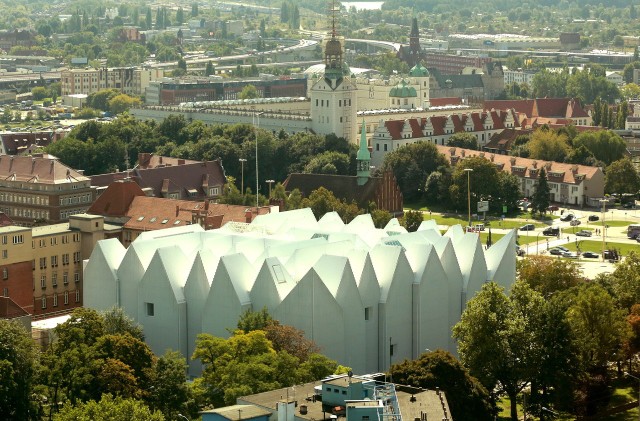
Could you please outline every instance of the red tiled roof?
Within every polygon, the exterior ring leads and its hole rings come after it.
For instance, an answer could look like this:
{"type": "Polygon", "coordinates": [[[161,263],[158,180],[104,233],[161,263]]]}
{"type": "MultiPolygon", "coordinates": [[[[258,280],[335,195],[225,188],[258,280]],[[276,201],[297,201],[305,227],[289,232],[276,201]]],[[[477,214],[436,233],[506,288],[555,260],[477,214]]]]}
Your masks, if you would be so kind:
{"type": "Polygon", "coordinates": [[[461,159],[472,156],[481,156],[493,162],[503,170],[521,177],[537,179],[537,171],[532,173],[530,170],[535,170],[544,167],[547,172],[547,176],[555,182],[573,183],[578,184],[583,181],[580,176],[589,179],[601,169],[597,167],[531,159],[498,154],[454,147],[436,145],[439,151],[448,159],[456,162],[461,159]],[[524,172],[515,171],[513,167],[526,168],[524,172]]]}
{"type": "Polygon", "coordinates": [[[0,212],[0,225],[1,227],[14,225],[14,221],[6,214],[4,212],[0,212]]]}
{"type": "Polygon", "coordinates": [[[570,98],[539,98],[528,100],[488,100],[484,102],[484,110],[497,109],[503,110],[510,109],[514,109],[517,113],[522,114],[530,118],[538,117],[553,118],[563,118],[568,119],[573,118],[588,117],[588,114],[578,99],[570,98]]]}
{"type": "MultiPolygon", "coordinates": [[[[241,205],[214,204],[209,203],[170,199],[141,196],[135,196],[126,214],[130,218],[123,228],[144,231],[156,230],[192,224],[193,213],[204,212],[214,224],[213,228],[218,228],[228,222],[247,222],[247,211],[253,219],[255,209],[241,205]]],[[[269,212],[269,208],[261,207],[259,213],[264,214],[269,212]]]]}
{"type": "Polygon", "coordinates": [[[161,167],[166,166],[173,166],[198,163],[200,161],[182,159],[178,158],[161,156],[149,153],[138,153],[138,162],[135,168],[142,169],[148,169],[161,167]]]}
{"type": "Polygon", "coordinates": [[[23,181],[29,183],[59,184],[73,182],[90,180],[87,177],[61,163],[56,157],[44,154],[36,154],[32,156],[18,156],[0,155],[0,177],[17,181],[23,181]]]}
{"type": "MultiPolygon", "coordinates": [[[[150,168],[134,168],[130,173],[132,178],[142,189],[151,188],[154,196],[161,197],[169,192],[174,193],[179,193],[181,197],[191,197],[195,199],[203,199],[209,196],[208,192],[204,190],[204,185],[222,188],[226,180],[223,167],[219,159],[214,161],[196,162],[192,161],[183,164],[150,168]],[[194,196],[190,194],[190,190],[198,193],[194,196]]],[[[115,173],[96,175],[91,176],[92,185],[97,187],[110,185],[114,181],[125,177],[127,173],[115,173]]]]}
{"type": "Polygon", "coordinates": [[[134,198],[138,196],[146,196],[137,183],[131,180],[120,180],[114,182],[101,194],[87,211],[87,213],[106,216],[111,216],[118,217],[125,216],[134,198]]]}
{"type": "Polygon", "coordinates": [[[29,152],[33,149],[39,147],[47,147],[52,141],[52,132],[31,132],[27,133],[6,133],[0,134],[0,137],[3,144],[5,153],[8,155],[15,155],[29,152]]]}

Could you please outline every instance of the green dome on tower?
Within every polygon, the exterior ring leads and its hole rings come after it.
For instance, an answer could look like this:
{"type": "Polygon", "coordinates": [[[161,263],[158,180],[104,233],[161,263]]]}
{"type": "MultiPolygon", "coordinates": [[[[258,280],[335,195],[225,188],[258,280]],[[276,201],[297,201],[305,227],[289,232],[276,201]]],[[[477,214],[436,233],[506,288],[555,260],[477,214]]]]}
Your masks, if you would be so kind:
{"type": "Polygon", "coordinates": [[[409,75],[413,77],[429,77],[430,75],[428,70],[419,62],[409,71],[409,75]]]}
{"type": "Polygon", "coordinates": [[[417,93],[415,88],[407,84],[405,80],[402,81],[392,88],[389,93],[389,97],[398,97],[402,98],[417,97],[417,93]]]}

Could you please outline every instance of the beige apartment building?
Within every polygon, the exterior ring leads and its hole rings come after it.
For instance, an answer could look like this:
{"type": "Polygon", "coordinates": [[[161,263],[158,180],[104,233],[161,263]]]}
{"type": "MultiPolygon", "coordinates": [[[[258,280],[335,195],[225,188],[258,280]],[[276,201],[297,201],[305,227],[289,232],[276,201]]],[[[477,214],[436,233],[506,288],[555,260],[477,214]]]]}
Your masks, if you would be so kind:
{"type": "Polygon", "coordinates": [[[97,191],[91,187],[91,180],[80,172],[72,169],[63,164],[54,156],[43,154],[35,154],[31,156],[12,156],[4,155],[0,156],[0,210],[13,219],[16,225],[29,226],[47,223],[58,223],[68,220],[69,216],[84,213],[93,202],[97,191]]]}
{"type": "Polygon", "coordinates": [[[79,69],[70,69],[61,72],[61,89],[62,95],[90,94],[101,90],[110,88],[117,89],[126,94],[138,96],[144,94],[146,87],[148,87],[150,82],[163,78],[165,72],[161,69],[127,67],[119,67],[121,68],[79,69]]]}
{"type": "Polygon", "coordinates": [[[82,262],[89,257],[97,241],[111,236],[113,227],[105,227],[103,216],[82,214],[71,216],[68,223],[57,224],[32,228],[13,226],[0,228],[0,263],[2,296],[10,298],[29,313],[36,317],[65,312],[82,305],[82,262]]]}

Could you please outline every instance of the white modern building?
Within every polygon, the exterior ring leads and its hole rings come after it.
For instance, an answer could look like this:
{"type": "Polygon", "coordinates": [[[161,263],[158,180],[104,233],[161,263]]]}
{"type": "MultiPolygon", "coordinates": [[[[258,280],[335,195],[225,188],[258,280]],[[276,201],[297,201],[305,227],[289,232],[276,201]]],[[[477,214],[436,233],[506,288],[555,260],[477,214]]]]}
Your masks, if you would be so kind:
{"type": "MultiPolygon", "coordinates": [[[[346,226],[336,213],[328,213],[317,222],[310,208],[258,216],[251,224],[229,223],[217,230],[204,231],[198,224],[142,233],[126,250],[117,239],[99,241],[85,267],[84,305],[101,311],[117,305],[143,326],[147,343],[157,355],[173,348],[190,357],[193,353],[197,334],[205,332],[222,337],[229,336],[242,312],[248,309],[259,310],[265,307],[280,322],[300,328],[320,346],[323,353],[358,372],[385,371],[391,363],[417,357],[426,349],[444,349],[455,353],[456,345],[451,336],[451,328],[459,319],[466,302],[488,281],[494,281],[507,288],[515,281],[515,232],[509,233],[486,251],[475,233],[464,233],[460,226],[452,227],[442,236],[434,221],[424,221],[417,232],[408,233],[394,218],[384,229],[376,229],[369,215],[360,215],[346,226]]],[[[199,375],[200,369],[197,361],[190,361],[190,375],[199,375]]]]}

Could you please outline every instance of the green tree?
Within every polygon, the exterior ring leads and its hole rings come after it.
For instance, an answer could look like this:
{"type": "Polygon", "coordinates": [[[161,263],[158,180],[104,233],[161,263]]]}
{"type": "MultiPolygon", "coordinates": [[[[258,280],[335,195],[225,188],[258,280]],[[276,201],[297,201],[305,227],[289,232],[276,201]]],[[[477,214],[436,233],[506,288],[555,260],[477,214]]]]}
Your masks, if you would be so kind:
{"type": "Polygon", "coordinates": [[[151,375],[152,379],[151,383],[152,387],[151,396],[152,408],[159,410],[167,420],[177,419],[179,414],[188,412],[187,404],[189,400],[190,396],[189,390],[186,381],[186,375],[187,365],[186,360],[179,352],[173,351],[167,351],[164,355],[158,358],[151,375]]]}
{"type": "Polygon", "coordinates": [[[133,337],[141,341],[144,341],[144,335],[142,327],[127,315],[121,307],[114,306],[109,310],[103,313],[103,321],[104,333],[113,335],[118,334],[123,334],[128,333],[133,337]]]}
{"type": "Polygon", "coordinates": [[[208,61],[205,68],[205,76],[215,75],[215,67],[214,67],[212,62],[210,61],[208,61]]]}
{"type": "Polygon", "coordinates": [[[396,383],[433,390],[438,388],[445,392],[453,419],[485,421],[494,420],[496,411],[486,388],[475,378],[471,376],[466,368],[450,353],[442,350],[423,353],[417,360],[406,360],[401,363],[392,365],[390,369],[390,374],[396,383]]]}
{"type": "Polygon", "coordinates": [[[412,210],[407,210],[401,220],[401,224],[410,232],[418,231],[417,230],[424,219],[421,211],[412,210]]]}
{"type": "Polygon", "coordinates": [[[633,163],[626,155],[624,158],[613,162],[606,168],[605,177],[605,192],[610,193],[616,193],[621,194],[625,193],[636,194],[640,191],[640,176],[633,163]]]}
{"type": "Polygon", "coordinates": [[[472,156],[459,161],[454,168],[452,176],[452,183],[450,187],[451,198],[459,209],[467,209],[468,194],[470,190],[471,202],[471,210],[475,209],[478,201],[485,200],[489,200],[491,205],[495,207],[501,205],[502,201],[500,197],[498,171],[495,165],[487,159],[477,156],[472,156]],[[471,187],[469,190],[467,181],[470,181],[471,187]],[[472,170],[468,176],[466,169],[472,170]]]}
{"type": "Polygon", "coordinates": [[[374,209],[371,211],[371,215],[375,228],[384,228],[387,224],[393,217],[388,211],[379,209],[374,209]]]}
{"type": "Polygon", "coordinates": [[[605,275],[606,283],[610,285],[611,291],[619,308],[628,310],[636,304],[640,304],[640,282],[638,282],[640,271],[640,254],[636,252],[631,252],[623,261],[617,264],[615,269],[612,274],[605,275]]]}
{"type": "Polygon", "coordinates": [[[468,149],[478,150],[478,145],[476,136],[470,133],[466,132],[459,132],[453,134],[447,141],[447,146],[453,146],[468,149]]]}
{"type": "Polygon", "coordinates": [[[109,111],[109,101],[114,97],[120,94],[119,90],[109,88],[111,89],[104,89],[94,93],[88,94],[86,106],[92,108],[98,109],[104,111],[109,111]]]}
{"type": "Polygon", "coordinates": [[[565,157],[570,149],[566,136],[560,135],[554,131],[549,130],[538,129],[531,134],[530,139],[527,145],[530,154],[530,158],[550,161],[563,162],[565,157]]]}
{"type": "Polygon", "coordinates": [[[184,12],[182,7],[179,7],[176,13],[176,24],[181,26],[184,21],[184,12]]]}
{"type": "Polygon", "coordinates": [[[468,304],[459,323],[454,326],[453,333],[458,342],[458,346],[461,362],[470,369],[470,374],[478,378],[486,388],[494,393],[505,392],[511,401],[511,420],[517,421],[517,396],[527,384],[532,375],[535,360],[531,351],[534,347],[534,334],[533,323],[544,302],[543,298],[523,283],[515,283],[509,298],[496,283],[490,282],[483,285],[481,290],[468,304]]]}
{"type": "Polygon", "coordinates": [[[203,379],[209,392],[209,399],[211,403],[218,405],[225,403],[230,406],[239,396],[261,392],[292,384],[282,384],[279,380],[280,370],[285,369],[287,375],[296,371],[297,360],[285,353],[280,356],[274,350],[264,331],[257,330],[246,333],[237,332],[227,340],[207,334],[200,334],[197,339],[193,359],[200,359],[204,367],[203,379]]]}
{"type": "Polygon", "coordinates": [[[237,324],[237,328],[245,333],[248,333],[255,330],[265,330],[266,328],[273,320],[266,307],[264,307],[259,311],[253,311],[252,309],[248,309],[243,312],[240,317],[237,324]]]}
{"type": "Polygon", "coordinates": [[[304,331],[289,325],[282,325],[276,320],[271,320],[264,329],[267,338],[271,343],[276,352],[285,352],[297,358],[299,362],[306,362],[309,358],[311,354],[317,354],[320,349],[315,342],[304,337],[304,331]]]}
{"type": "Polygon", "coordinates": [[[414,200],[420,197],[428,176],[431,172],[449,167],[449,163],[433,144],[425,142],[416,142],[397,149],[387,154],[383,163],[382,170],[392,170],[405,199],[410,200],[414,200]]]}
{"type": "Polygon", "coordinates": [[[314,157],[308,162],[303,171],[304,173],[319,174],[350,175],[350,159],[349,155],[343,153],[331,151],[326,151],[314,157]]]}
{"type": "Polygon", "coordinates": [[[26,329],[17,322],[0,320],[0,419],[9,420],[35,420],[39,418],[32,401],[33,386],[38,364],[38,353],[34,343],[26,329]]]}
{"type": "Polygon", "coordinates": [[[239,99],[251,99],[258,98],[259,94],[257,89],[254,85],[250,84],[247,84],[242,90],[239,95],[239,99]]]}
{"type": "Polygon", "coordinates": [[[114,398],[109,395],[103,395],[99,402],[93,401],[82,403],[76,406],[70,405],[65,405],[61,412],[52,417],[54,421],[74,421],[81,420],[104,421],[165,421],[163,416],[159,411],[153,412],[144,404],[140,401],[133,399],[114,398]]]}
{"type": "Polygon", "coordinates": [[[538,179],[533,196],[531,199],[531,212],[533,213],[546,214],[550,201],[550,189],[548,183],[545,168],[541,167],[538,173],[538,179]]]}
{"type": "Polygon", "coordinates": [[[549,299],[555,294],[569,289],[578,285],[583,279],[580,275],[579,267],[576,263],[571,261],[552,258],[545,256],[530,256],[526,259],[520,260],[516,263],[518,280],[525,282],[531,288],[541,294],[545,299],[549,299]]]}
{"type": "Polygon", "coordinates": [[[617,352],[630,335],[630,329],[625,318],[625,311],[617,309],[613,299],[605,289],[595,283],[586,286],[579,291],[568,311],[568,319],[573,332],[581,363],[586,370],[590,371],[604,369],[609,361],[613,361],[617,352]]]}
{"type": "Polygon", "coordinates": [[[583,145],[594,155],[595,159],[602,161],[607,165],[615,161],[622,159],[626,152],[626,144],[620,136],[609,130],[602,130],[595,132],[583,132],[576,136],[573,142],[573,147],[577,148],[583,145]]]}
{"type": "Polygon", "coordinates": [[[34,100],[39,101],[44,100],[47,96],[47,92],[46,88],[42,87],[36,87],[31,90],[32,94],[34,100]]]}
{"type": "Polygon", "coordinates": [[[133,107],[140,106],[141,102],[139,98],[132,97],[126,94],[122,93],[111,98],[108,102],[108,107],[110,111],[114,114],[120,114],[128,110],[133,107]]]}

